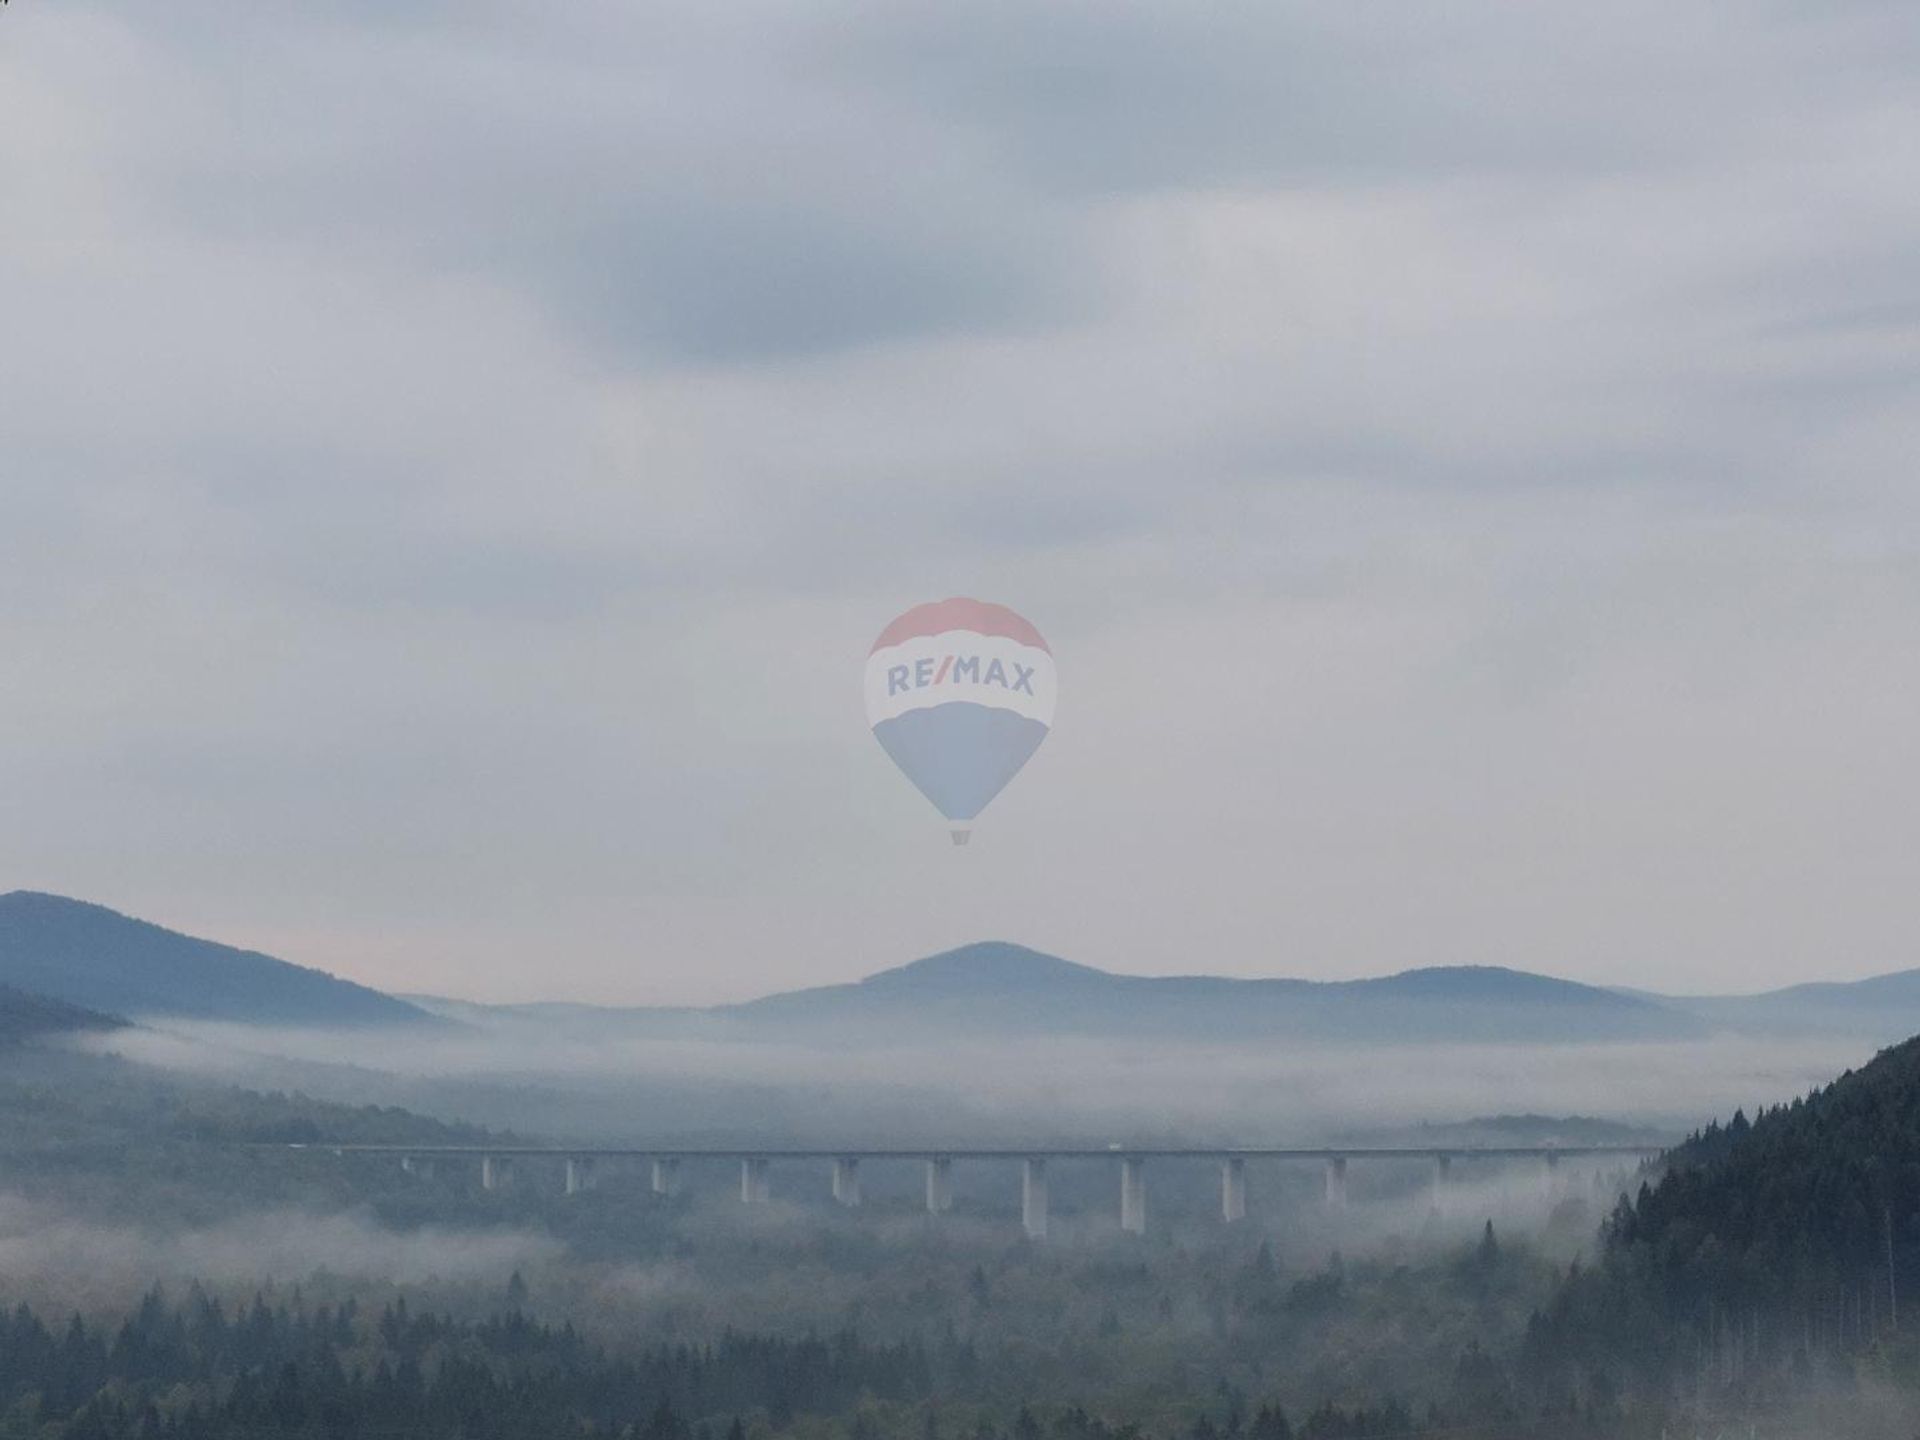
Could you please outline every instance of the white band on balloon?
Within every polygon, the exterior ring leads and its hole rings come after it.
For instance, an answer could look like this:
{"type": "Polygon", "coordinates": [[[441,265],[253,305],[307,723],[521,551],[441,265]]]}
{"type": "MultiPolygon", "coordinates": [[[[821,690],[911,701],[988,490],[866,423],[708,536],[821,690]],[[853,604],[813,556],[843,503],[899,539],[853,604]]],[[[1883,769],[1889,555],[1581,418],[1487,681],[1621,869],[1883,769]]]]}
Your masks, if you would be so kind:
{"type": "Polygon", "coordinates": [[[1053,660],[1046,650],[1003,636],[986,636],[973,631],[953,631],[914,637],[872,653],[865,670],[865,700],[870,725],[910,712],[955,701],[964,701],[1013,711],[1051,726],[1057,693],[1053,660]]]}

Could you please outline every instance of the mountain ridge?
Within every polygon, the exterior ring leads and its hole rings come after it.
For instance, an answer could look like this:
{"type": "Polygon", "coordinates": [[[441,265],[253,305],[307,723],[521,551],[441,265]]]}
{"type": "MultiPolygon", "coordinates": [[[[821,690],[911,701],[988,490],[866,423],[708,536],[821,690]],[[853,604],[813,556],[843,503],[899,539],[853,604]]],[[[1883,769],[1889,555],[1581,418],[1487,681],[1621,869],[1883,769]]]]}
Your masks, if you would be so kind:
{"type": "Polygon", "coordinates": [[[417,1007],[373,989],[267,955],[187,935],[92,903],[28,889],[0,894],[0,983],[47,999],[111,1014],[303,1025],[360,1025],[441,1022],[417,1007]]]}
{"type": "Polygon", "coordinates": [[[1192,975],[1144,976],[1118,975],[1003,941],[983,941],[929,956],[850,983],[782,992],[703,1012],[756,1027],[771,1023],[806,1028],[865,1021],[900,1028],[936,1025],[953,1030],[977,1029],[1002,1034],[1049,1033],[1213,1040],[1236,1039],[1458,1040],[1685,1038],[1704,1032],[1700,1021],[1645,1001],[1575,982],[1492,966],[1431,967],[1371,979],[1325,981],[1192,975]]]}
{"type": "Polygon", "coordinates": [[[1920,1028],[1920,971],[1897,972],[1856,982],[1815,982],[1751,996],[1689,997],[1603,987],[1498,965],[1437,965],[1354,979],[1119,974],[1003,940],[978,941],[873,972],[855,981],[782,991],[720,1006],[608,1007],[549,1002],[496,1006],[428,996],[401,998],[267,955],[185,935],[88,902],[23,889],[0,896],[0,984],[98,1013],[330,1027],[399,1023],[538,1023],[615,1033],[753,1040],[784,1033],[819,1037],[851,1024],[864,1035],[1085,1036],[1173,1041],[1538,1042],[1695,1039],[1710,1033],[1909,1033],[1920,1028]]]}

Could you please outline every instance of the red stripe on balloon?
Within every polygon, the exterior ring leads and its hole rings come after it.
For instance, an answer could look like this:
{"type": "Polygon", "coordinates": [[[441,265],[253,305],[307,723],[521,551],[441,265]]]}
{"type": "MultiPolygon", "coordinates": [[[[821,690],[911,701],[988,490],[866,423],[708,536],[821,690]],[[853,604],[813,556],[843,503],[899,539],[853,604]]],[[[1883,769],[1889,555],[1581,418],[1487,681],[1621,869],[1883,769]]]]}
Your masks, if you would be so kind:
{"type": "Polygon", "coordinates": [[[1001,636],[1051,653],[1037,629],[1019,614],[1004,606],[963,597],[955,597],[914,607],[890,622],[874,643],[872,650],[876,651],[916,637],[955,631],[970,631],[986,636],[1001,636]]]}

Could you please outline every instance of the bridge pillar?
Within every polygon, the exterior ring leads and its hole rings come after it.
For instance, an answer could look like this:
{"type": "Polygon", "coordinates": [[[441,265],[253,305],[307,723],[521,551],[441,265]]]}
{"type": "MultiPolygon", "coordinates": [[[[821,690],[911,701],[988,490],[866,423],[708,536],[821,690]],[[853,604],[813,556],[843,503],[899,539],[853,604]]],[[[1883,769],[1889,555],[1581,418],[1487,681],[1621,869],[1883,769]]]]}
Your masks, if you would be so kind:
{"type": "Polygon", "coordinates": [[[1223,1161],[1221,1167],[1223,1220],[1229,1223],[1244,1219],[1246,1215],[1246,1189],[1245,1160],[1241,1157],[1229,1157],[1223,1161]]]}
{"type": "Polygon", "coordinates": [[[1544,1196],[1548,1204],[1556,1204],[1565,1192],[1565,1177],[1560,1168],[1561,1157],[1556,1153],[1549,1152],[1544,1157],[1545,1164],[1543,1182],[1544,1196]]]}
{"type": "Polygon", "coordinates": [[[1022,1217],[1025,1234],[1035,1240],[1045,1239],[1048,1232],[1048,1185],[1045,1158],[1031,1157],[1023,1160],[1022,1189],[1022,1217]]]}
{"type": "Polygon", "coordinates": [[[832,1197],[843,1206],[856,1207],[861,1204],[862,1197],[857,1158],[844,1157],[833,1160],[832,1179],[832,1197]]]}
{"type": "Polygon", "coordinates": [[[1346,1156],[1327,1156],[1327,1210],[1346,1210],[1346,1156]]]}
{"type": "Polygon", "coordinates": [[[500,1189],[506,1177],[507,1163],[503,1158],[489,1155],[482,1158],[481,1169],[481,1181],[483,1190],[492,1191],[500,1189]]]}
{"type": "Polygon", "coordinates": [[[1122,1160],[1121,1173],[1121,1227],[1124,1232],[1144,1235],[1146,1228],[1146,1198],[1142,1160],[1136,1157],[1127,1157],[1122,1160]]]}
{"type": "Polygon", "coordinates": [[[937,1157],[926,1161],[926,1207],[930,1214],[941,1214],[951,1209],[953,1201],[952,1180],[952,1160],[947,1157],[937,1157]]]}
{"type": "Polygon", "coordinates": [[[768,1179],[768,1160],[764,1157],[745,1157],[741,1163],[741,1200],[747,1204],[764,1204],[770,1200],[770,1189],[768,1179]]]}
{"type": "Polygon", "coordinates": [[[568,1157],[565,1162],[565,1193],[570,1196],[577,1194],[590,1186],[593,1172],[593,1162],[590,1158],[578,1157],[568,1157]]]}
{"type": "Polygon", "coordinates": [[[676,1157],[653,1157],[651,1164],[651,1188],[653,1193],[660,1195],[671,1195],[677,1193],[678,1189],[680,1160],[676,1157]]]}
{"type": "Polygon", "coordinates": [[[1448,1211],[1449,1189],[1453,1156],[1442,1151],[1432,1156],[1432,1209],[1444,1216],[1448,1211]]]}
{"type": "Polygon", "coordinates": [[[1349,1203],[1347,1170],[1349,1161],[1346,1156],[1330,1156],[1325,1163],[1325,1180],[1324,1197],[1326,1207],[1331,1210],[1344,1210],[1349,1203]]]}

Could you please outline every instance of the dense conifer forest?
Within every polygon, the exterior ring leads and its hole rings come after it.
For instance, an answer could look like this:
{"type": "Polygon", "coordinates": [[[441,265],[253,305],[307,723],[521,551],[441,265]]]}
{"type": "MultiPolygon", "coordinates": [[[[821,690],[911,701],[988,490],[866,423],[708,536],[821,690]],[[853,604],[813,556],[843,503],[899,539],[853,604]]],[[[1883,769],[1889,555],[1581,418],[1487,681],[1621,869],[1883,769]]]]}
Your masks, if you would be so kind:
{"type": "Polygon", "coordinates": [[[1521,1369],[1540,1383],[1626,1385],[1667,1397],[1708,1394],[1758,1404],[1771,1403],[1815,1374],[1849,1376],[1863,1360],[1882,1367],[1910,1363],[1915,1309],[1902,1303],[1920,1284],[1920,1041],[1912,1039],[1802,1099],[1710,1125],[1668,1154],[1659,1174],[1620,1199],[1603,1226],[1598,1264],[1576,1267],[1529,1329],[1521,1369]]]}
{"type": "MultiPolygon", "coordinates": [[[[995,1425],[978,1359],[962,1341],[873,1343],[850,1334],[795,1340],[725,1334],[707,1345],[659,1346],[619,1359],[567,1326],[540,1324],[514,1309],[475,1324],[410,1311],[403,1301],[368,1316],[356,1307],[254,1301],[230,1316],[218,1301],[196,1291],[175,1305],[156,1292],[116,1325],[91,1324],[77,1316],[53,1326],[24,1306],[0,1318],[0,1434],[84,1440],[169,1436],[193,1440],[203,1437],[413,1435],[497,1440],[538,1435],[622,1436],[645,1440],[741,1440],[744,1435],[809,1429],[808,1420],[843,1416],[848,1436],[939,1435],[941,1412],[968,1414],[973,1440],[1126,1440],[1141,1428],[1092,1416],[1085,1409],[1019,1405],[1003,1427],[995,1425]]],[[[1350,1410],[1325,1403],[1295,1425],[1273,1404],[1247,1414],[1236,1403],[1219,1422],[1204,1414],[1189,1427],[1193,1440],[1315,1440],[1427,1430],[1443,1419],[1432,1411],[1423,1426],[1400,1404],[1350,1410]]]]}

